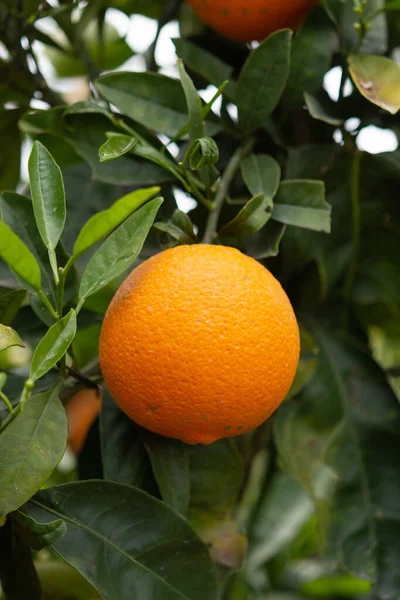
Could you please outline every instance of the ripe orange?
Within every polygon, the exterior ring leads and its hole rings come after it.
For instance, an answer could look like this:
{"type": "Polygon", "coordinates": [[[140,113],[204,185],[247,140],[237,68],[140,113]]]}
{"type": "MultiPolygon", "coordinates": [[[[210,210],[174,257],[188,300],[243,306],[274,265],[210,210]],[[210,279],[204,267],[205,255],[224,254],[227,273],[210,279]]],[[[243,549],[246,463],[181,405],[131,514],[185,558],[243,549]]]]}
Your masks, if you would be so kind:
{"type": "Polygon", "coordinates": [[[221,34],[231,39],[248,42],[263,39],[276,30],[283,28],[295,29],[300,26],[308,11],[316,4],[318,0],[187,0],[202,21],[221,34]]]}
{"type": "Polygon", "coordinates": [[[66,410],[67,415],[69,432],[68,439],[68,444],[77,456],[82,449],[90,428],[99,414],[101,406],[101,398],[98,389],[84,388],[78,392],[67,401],[66,410]]]}
{"type": "Polygon", "coordinates": [[[134,269],[118,290],[107,311],[100,336],[100,361],[104,378],[116,402],[131,419],[151,431],[192,444],[209,444],[221,438],[234,436],[251,430],[266,420],[283,400],[293,381],[299,358],[299,332],[293,309],[279,282],[262,265],[233,248],[201,244],[171,248],[150,258],[134,269]]]}

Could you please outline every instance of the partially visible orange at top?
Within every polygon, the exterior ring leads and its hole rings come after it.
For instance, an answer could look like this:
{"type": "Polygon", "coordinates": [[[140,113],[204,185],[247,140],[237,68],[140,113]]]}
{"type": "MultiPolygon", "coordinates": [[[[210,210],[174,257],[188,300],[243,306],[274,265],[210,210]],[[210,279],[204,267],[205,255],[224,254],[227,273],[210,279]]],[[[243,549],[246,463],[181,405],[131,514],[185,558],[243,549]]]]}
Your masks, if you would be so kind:
{"type": "Polygon", "coordinates": [[[295,29],[300,26],[310,9],[316,4],[318,0],[187,0],[195,12],[203,22],[222,35],[230,39],[247,42],[263,39],[276,30],[284,28],[295,29]]]}

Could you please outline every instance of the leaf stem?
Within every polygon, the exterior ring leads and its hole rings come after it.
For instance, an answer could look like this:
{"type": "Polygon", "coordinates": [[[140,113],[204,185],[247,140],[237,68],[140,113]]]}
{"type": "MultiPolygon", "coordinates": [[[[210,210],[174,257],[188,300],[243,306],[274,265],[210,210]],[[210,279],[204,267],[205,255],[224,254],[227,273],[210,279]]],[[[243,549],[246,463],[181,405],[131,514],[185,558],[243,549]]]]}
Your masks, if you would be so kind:
{"type": "Polygon", "coordinates": [[[37,292],[39,297],[42,301],[44,305],[47,309],[53,318],[58,321],[59,320],[59,316],[48,299],[45,295],[42,290],[41,290],[37,292]]]}
{"type": "Polygon", "coordinates": [[[1,391],[0,392],[0,397],[4,402],[7,406],[8,409],[11,415],[13,414],[14,410],[10,401],[6,395],[1,391]]]}
{"type": "Polygon", "coordinates": [[[254,145],[254,140],[252,137],[243,145],[238,148],[229,162],[221,178],[217,193],[216,194],[214,204],[214,210],[210,213],[202,242],[206,244],[212,243],[214,239],[218,224],[219,217],[231,183],[238,169],[243,158],[250,152],[254,145]]]}
{"type": "Polygon", "coordinates": [[[353,246],[352,255],[344,286],[344,296],[348,301],[350,298],[359,257],[360,245],[360,233],[361,229],[360,208],[360,176],[361,152],[355,151],[353,158],[351,170],[351,193],[352,215],[352,240],[353,246]]]}
{"type": "Polygon", "coordinates": [[[66,273],[65,269],[61,268],[59,268],[59,281],[57,289],[57,310],[59,318],[60,319],[62,318],[63,314],[63,302],[64,298],[65,278],[65,273],[66,273]]]}

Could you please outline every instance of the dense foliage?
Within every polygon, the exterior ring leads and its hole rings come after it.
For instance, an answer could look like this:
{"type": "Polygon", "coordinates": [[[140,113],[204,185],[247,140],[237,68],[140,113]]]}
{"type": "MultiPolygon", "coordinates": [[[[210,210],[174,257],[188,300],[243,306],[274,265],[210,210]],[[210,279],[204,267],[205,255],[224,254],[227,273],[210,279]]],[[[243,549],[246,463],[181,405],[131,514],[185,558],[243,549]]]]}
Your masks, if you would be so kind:
{"type": "Polygon", "coordinates": [[[368,131],[391,130],[394,140],[399,131],[400,69],[394,60],[400,45],[400,1],[325,0],[313,10],[300,32],[282,30],[253,46],[231,42],[206,29],[179,0],[5,1],[0,2],[0,516],[0,578],[5,598],[18,600],[104,598],[116,600],[296,600],[319,597],[394,600],[400,599],[400,383],[400,264],[399,151],[371,154],[360,149],[359,139],[368,131]],[[76,463],[67,448],[68,424],[64,406],[77,389],[102,386],[98,357],[98,339],[103,315],[122,278],[139,261],[169,246],[203,241],[236,246],[265,265],[278,277],[291,299],[301,326],[302,355],[292,391],[272,419],[250,434],[204,446],[190,446],[143,431],[121,413],[105,389],[100,417],[91,429],[76,463]],[[157,36],[140,58],[147,70],[121,66],[135,53],[111,22],[117,11],[132,16],[129,27],[137,33],[144,22],[136,14],[159,20],[157,36]],[[178,19],[181,35],[173,40],[179,60],[174,78],[157,72],[157,42],[165,24],[178,19]],[[327,73],[341,73],[341,82],[326,89],[327,73]],[[197,92],[208,89],[208,105],[197,92]],[[42,64],[53,68],[43,76],[42,64]]]}

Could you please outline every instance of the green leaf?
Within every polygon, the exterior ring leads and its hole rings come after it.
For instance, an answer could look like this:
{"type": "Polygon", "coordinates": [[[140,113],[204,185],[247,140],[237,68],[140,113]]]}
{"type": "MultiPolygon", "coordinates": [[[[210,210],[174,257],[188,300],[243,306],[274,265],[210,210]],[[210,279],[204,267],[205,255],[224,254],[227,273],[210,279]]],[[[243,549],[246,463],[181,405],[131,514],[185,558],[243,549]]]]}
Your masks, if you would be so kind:
{"type": "Polygon", "coordinates": [[[194,230],[193,224],[187,214],[177,209],[174,212],[170,221],[166,223],[162,222],[156,222],[153,227],[159,231],[167,233],[181,244],[189,244],[198,243],[198,240],[194,230]]]}
{"type": "Polygon", "coordinates": [[[339,574],[329,575],[324,577],[320,577],[311,581],[307,581],[300,586],[300,591],[303,593],[313,597],[328,597],[333,595],[341,597],[364,595],[371,591],[371,583],[367,581],[358,578],[346,573],[341,573],[339,574]]]}
{"type": "Polygon", "coordinates": [[[163,153],[158,150],[149,144],[143,139],[142,139],[133,147],[132,152],[137,156],[152,162],[173,174],[174,178],[182,180],[183,179],[180,171],[180,167],[176,163],[163,153]]]}
{"type": "Polygon", "coordinates": [[[155,229],[161,232],[166,233],[182,245],[188,245],[198,243],[198,240],[193,239],[193,237],[188,235],[186,232],[182,231],[182,229],[171,222],[157,222],[153,225],[155,229]]]}
{"type": "Polygon", "coordinates": [[[265,125],[269,116],[277,105],[286,85],[290,67],[290,46],[292,33],[288,30],[282,30],[273,34],[264,41],[259,46],[250,56],[242,69],[237,86],[237,103],[239,115],[239,123],[242,130],[249,131],[256,129],[265,125]]]}
{"type": "Polygon", "coordinates": [[[163,198],[157,198],[148,203],[133,214],[112,233],[90,260],[83,274],[79,290],[79,302],[77,311],[81,308],[86,298],[126,271],[139,254],[150,230],[158,210],[163,201],[163,198]]]}
{"type": "Polygon", "coordinates": [[[200,98],[191,78],[187,74],[183,65],[182,60],[178,59],[177,64],[181,82],[185,95],[188,109],[189,121],[189,139],[192,144],[198,139],[204,137],[204,129],[202,105],[200,98]]]}
{"type": "Polygon", "coordinates": [[[224,439],[207,446],[187,446],[189,456],[191,487],[191,496],[190,507],[213,513],[226,513],[234,507],[241,487],[244,470],[242,459],[237,449],[235,442],[231,439],[224,439]]]}
{"type": "Polygon", "coordinates": [[[24,344],[20,338],[16,331],[15,331],[10,327],[0,324],[0,352],[10,347],[17,346],[24,347],[24,344]]]}
{"type": "Polygon", "coordinates": [[[203,137],[196,140],[189,149],[188,152],[190,168],[193,170],[198,170],[205,166],[215,164],[219,159],[219,150],[217,145],[213,139],[208,137],[203,137]]]}
{"type": "Polygon", "coordinates": [[[68,521],[68,532],[52,547],[55,552],[74,567],[105,597],[114,598],[117,593],[118,600],[131,600],[135,598],[159,598],[163,600],[216,600],[217,595],[214,571],[207,549],[198,539],[186,521],[175,513],[163,503],[135,488],[117,483],[101,481],[83,481],[64,485],[39,492],[27,507],[28,514],[41,522],[47,522],[57,517],[68,521]]]}
{"type": "Polygon", "coordinates": [[[251,236],[262,228],[270,220],[273,207],[273,202],[271,198],[261,193],[250,200],[240,211],[232,221],[222,227],[218,234],[221,237],[233,237],[241,240],[251,236]]]}
{"type": "Polygon", "coordinates": [[[0,257],[26,284],[36,291],[40,291],[41,287],[41,275],[38,263],[32,253],[14,232],[2,221],[0,221],[0,257]]]}
{"type": "Polygon", "coordinates": [[[96,360],[98,356],[99,340],[101,328],[101,322],[95,322],[87,327],[82,327],[78,328],[72,345],[72,351],[71,353],[74,357],[76,366],[79,370],[96,360]]]}
{"type": "Polygon", "coordinates": [[[81,230],[74,245],[73,252],[75,258],[85,252],[118,226],[132,213],[153,196],[160,191],[160,187],[151,187],[153,188],[135,190],[116,201],[110,208],[97,213],[87,221],[81,230]]]}
{"type": "MultiPolygon", "coordinates": [[[[172,39],[178,54],[189,68],[204,78],[204,79],[218,88],[225,81],[233,79],[233,67],[222,61],[219,57],[191,42],[182,38],[172,39]]],[[[235,98],[235,84],[231,81],[223,92],[225,96],[232,100],[235,98]]]]}
{"type": "Polygon", "coordinates": [[[350,73],[355,84],[360,93],[371,102],[393,114],[396,114],[400,108],[400,66],[392,60],[386,57],[369,55],[351,55],[348,60],[350,73]]]}
{"type": "Polygon", "coordinates": [[[63,456],[66,446],[68,429],[65,411],[58,396],[59,388],[55,387],[52,391],[39,394],[30,398],[25,404],[22,410],[1,433],[0,442],[0,515],[5,515],[16,509],[29,500],[32,496],[46,481],[63,456]]]}
{"type": "Polygon", "coordinates": [[[322,121],[333,126],[339,127],[343,124],[343,120],[335,116],[336,106],[334,102],[332,102],[327,94],[321,94],[317,97],[305,92],[304,96],[305,102],[310,115],[315,119],[322,121]]]}
{"type": "Polygon", "coordinates": [[[148,453],[156,480],[160,490],[161,496],[165,503],[178,513],[185,515],[189,509],[190,489],[189,462],[186,445],[178,440],[163,437],[146,430],[140,428],[140,436],[148,453]]]}
{"type": "Polygon", "coordinates": [[[248,189],[253,196],[263,194],[273,199],[278,189],[281,176],[281,170],[279,164],[271,156],[264,154],[252,154],[241,161],[241,173],[248,189]]]}
{"type": "Polygon", "coordinates": [[[114,134],[99,148],[99,154],[100,162],[105,162],[116,159],[125,154],[129,152],[138,142],[138,140],[134,138],[127,135],[119,134],[114,134]]]}
{"type": "Polygon", "coordinates": [[[69,313],[63,318],[52,326],[44,337],[39,343],[36,348],[33,355],[30,368],[30,378],[35,381],[44,375],[55,366],[58,361],[62,358],[67,351],[76,333],[76,313],[72,308],[69,313]]]}
{"type": "MultiPolygon", "coordinates": [[[[137,122],[153,131],[164,133],[172,137],[187,123],[187,106],[180,82],[164,75],[149,72],[145,73],[119,72],[105,75],[98,79],[96,85],[103,97],[118,107],[122,113],[130,117],[137,122]]],[[[212,135],[221,128],[215,122],[209,121],[208,135],[212,135]]]]}
{"type": "Polygon", "coordinates": [[[321,90],[325,74],[329,71],[332,63],[332,57],[335,51],[337,42],[337,36],[331,24],[322,14],[315,11],[307,20],[302,28],[298,31],[294,37],[291,50],[291,63],[287,86],[283,98],[283,105],[287,108],[293,109],[302,107],[304,92],[315,94],[321,90]]]}
{"type": "Polygon", "coordinates": [[[0,391],[2,390],[7,380],[7,376],[6,373],[2,372],[0,372],[0,391]]]}
{"type": "Polygon", "coordinates": [[[46,547],[51,546],[66,533],[67,527],[65,521],[58,519],[49,523],[43,524],[39,523],[18,509],[13,515],[13,519],[17,522],[19,530],[23,533],[24,538],[31,548],[38,551],[46,547]]]}
{"type": "Polygon", "coordinates": [[[285,224],[329,233],[331,225],[331,207],[325,202],[324,195],[324,183],[320,181],[304,180],[287,180],[282,182],[274,201],[274,207],[272,215],[272,219],[285,224]]]}
{"type": "Polygon", "coordinates": [[[98,154],[99,147],[103,144],[107,133],[114,124],[110,119],[111,114],[93,103],[78,103],[66,109],[61,107],[45,111],[33,111],[26,114],[20,122],[21,129],[33,136],[47,134],[56,137],[71,146],[77,154],[90,165],[93,177],[95,180],[116,185],[125,185],[146,186],[171,180],[170,175],[164,170],[157,167],[146,161],[136,159],[129,154],[122,156],[118,161],[101,163],[98,154]]]}
{"type": "MultiPolygon", "coordinates": [[[[44,246],[36,225],[31,198],[11,192],[3,192],[0,196],[0,208],[2,220],[12,229],[28,248],[35,258],[39,267],[41,276],[41,287],[46,296],[55,304],[56,300],[56,291],[54,279],[49,262],[48,252],[44,246]]],[[[13,271],[21,287],[27,287],[23,279],[13,271]]],[[[35,288],[30,287],[31,290],[35,288]]]]}
{"type": "Polygon", "coordinates": [[[332,333],[313,324],[312,332],[319,346],[319,359],[316,373],[296,401],[282,406],[277,413],[278,420],[275,435],[279,451],[287,469],[307,487],[314,485],[315,472],[325,463],[333,469],[338,479],[336,490],[322,521],[326,536],[327,557],[339,562],[355,575],[374,584],[373,592],[376,597],[397,598],[400,591],[400,572],[397,564],[391,560],[400,532],[400,521],[398,517],[397,500],[400,496],[400,464],[392,449],[400,442],[400,407],[383,374],[362,346],[347,336],[332,333]]]}
{"type": "Polygon", "coordinates": [[[17,314],[21,306],[25,299],[26,295],[26,291],[18,289],[17,290],[13,290],[5,294],[0,295],[0,323],[7,325],[11,324],[14,318],[17,314]]]}
{"type": "Polygon", "coordinates": [[[40,235],[46,247],[50,250],[55,250],[64,227],[66,215],[65,196],[62,174],[60,169],[47,149],[40,142],[36,141],[33,146],[28,165],[33,206],[36,221],[40,235]]]}
{"type": "Polygon", "coordinates": [[[276,256],[279,254],[279,247],[286,230],[286,226],[271,220],[254,235],[248,238],[245,242],[246,253],[258,260],[276,256]]]}
{"type": "Polygon", "coordinates": [[[151,464],[139,434],[139,427],[121,411],[114,401],[107,388],[105,389],[102,400],[102,409],[100,415],[100,429],[104,478],[108,480],[135,486],[151,493],[158,493],[157,487],[154,480],[151,464]]]}
{"type": "Polygon", "coordinates": [[[253,520],[250,535],[251,542],[248,560],[248,567],[250,571],[254,571],[261,567],[275,556],[293,540],[314,512],[314,506],[311,499],[302,488],[299,483],[287,474],[277,472],[269,485],[267,493],[261,500],[253,520]]]}

